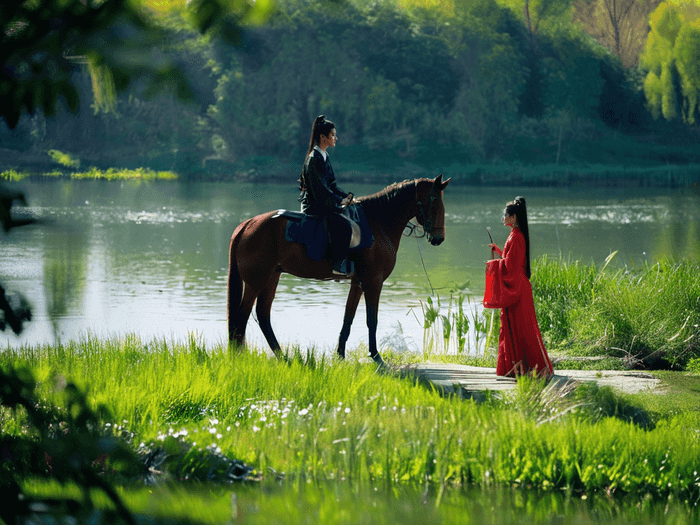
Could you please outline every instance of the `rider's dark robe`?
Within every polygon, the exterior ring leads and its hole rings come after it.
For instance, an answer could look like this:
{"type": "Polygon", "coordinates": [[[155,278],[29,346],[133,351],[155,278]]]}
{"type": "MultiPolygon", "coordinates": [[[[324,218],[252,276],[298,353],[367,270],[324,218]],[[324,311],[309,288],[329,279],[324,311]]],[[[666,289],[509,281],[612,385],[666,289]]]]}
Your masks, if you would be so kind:
{"type": "Polygon", "coordinates": [[[337,186],[335,175],[329,159],[324,157],[321,151],[315,148],[307,157],[304,165],[300,199],[302,212],[312,215],[321,215],[329,213],[342,213],[340,202],[349,195],[337,186]]]}
{"type": "Polygon", "coordinates": [[[548,375],[553,373],[553,368],[545,348],[537,322],[535,311],[531,284],[526,274],[526,250],[525,239],[520,229],[514,226],[505,244],[501,259],[488,261],[486,299],[488,295],[488,303],[486,307],[501,307],[501,323],[496,373],[500,376],[514,375],[514,369],[518,363],[522,363],[525,372],[533,372],[539,375],[548,375]]]}
{"type": "Polygon", "coordinates": [[[341,266],[348,255],[350,242],[352,234],[352,228],[349,220],[342,215],[343,209],[340,202],[349,195],[339,188],[329,159],[316,146],[307,157],[301,179],[301,192],[300,199],[302,212],[323,217],[328,234],[334,270],[339,270],[345,273],[341,266]]]}

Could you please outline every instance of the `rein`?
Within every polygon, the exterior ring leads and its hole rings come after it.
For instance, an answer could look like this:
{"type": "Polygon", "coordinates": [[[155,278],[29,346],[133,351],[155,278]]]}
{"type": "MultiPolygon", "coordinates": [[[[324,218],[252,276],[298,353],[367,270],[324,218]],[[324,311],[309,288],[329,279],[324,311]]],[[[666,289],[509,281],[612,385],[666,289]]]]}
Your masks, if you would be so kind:
{"type": "MultiPolygon", "coordinates": [[[[438,197],[434,189],[431,189],[429,195],[429,201],[427,207],[424,208],[421,201],[417,201],[418,211],[416,216],[422,223],[423,232],[420,236],[416,234],[417,225],[409,221],[405,228],[409,230],[408,233],[403,233],[406,237],[414,236],[417,240],[424,237],[428,234],[431,234],[434,226],[433,221],[425,217],[429,217],[433,206],[438,197]]],[[[419,255],[426,278],[431,289],[432,294],[435,295],[435,292],[429,277],[422,254],[419,243],[417,241],[417,246],[419,255]]]]}

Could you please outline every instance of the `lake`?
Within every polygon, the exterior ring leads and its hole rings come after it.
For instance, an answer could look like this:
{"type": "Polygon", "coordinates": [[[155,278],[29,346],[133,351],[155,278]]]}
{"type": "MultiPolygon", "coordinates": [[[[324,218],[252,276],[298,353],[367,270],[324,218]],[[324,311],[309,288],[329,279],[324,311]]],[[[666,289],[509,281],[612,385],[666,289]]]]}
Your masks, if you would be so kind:
{"type": "MultiPolygon", "coordinates": [[[[4,185],[24,191],[29,202],[25,212],[48,223],[1,234],[0,279],[8,290],[21,293],[32,304],[34,319],[19,338],[7,332],[0,335],[3,345],[46,344],[93,336],[112,338],[134,333],[145,341],[162,338],[183,341],[193,332],[210,345],[226,341],[226,290],[229,239],[235,227],[249,217],[278,208],[298,209],[296,181],[283,185],[219,182],[215,183],[90,181],[45,179],[4,185]]],[[[700,259],[700,194],[696,189],[534,188],[448,186],[445,195],[447,241],[434,248],[423,239],[403,238],[396,267],[384,287],[380,303],[378,341],[401,351],[419,351],[422,346],[422,307],[428,296],[441,296],[444,306],[451,296],[466,295],[465,306],[478,316],[484,281],[484,261],[490,257],[487,226],[501,248],[509,232],[500,222],[505,203],[520,194],[527,198],[532,258],[546,255],[601,265],[612,251],[619,251],[612,264],[639,266],[666,257],[700,259]]],[[[281,344],[315,348],[319,352],[332,352],[340,330],[348,283],[308,281],[283,274],[272,310],[272,325],[281,344]]],[[[368,341],[362,301],[347,346],[351,350],[368,341]]],[[[380,191],[385,184],[344,184],[340,186],[358,196],[380,191]]],[[[266,348],[261,332],[251,316],[247,341],[266,348]]]]}

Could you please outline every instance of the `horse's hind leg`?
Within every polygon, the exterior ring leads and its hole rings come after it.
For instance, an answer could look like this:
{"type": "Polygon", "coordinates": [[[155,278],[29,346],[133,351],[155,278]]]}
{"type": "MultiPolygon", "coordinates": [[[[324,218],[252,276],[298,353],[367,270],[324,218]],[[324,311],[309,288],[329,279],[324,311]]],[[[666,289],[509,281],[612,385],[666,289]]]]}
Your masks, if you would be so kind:
{"type": "Polygon", "coordinates": [[[256,312],[260,328],[270,347],[277,357],[280,357],[281,351],[280,346],[273,332],[270,319],[271,308],[279,281],[281,272],[275,270],[265,286],[258,296],[256,307],[256,312]]]}
{"type": "Polygon", "coordinates": [[[247,323],[257,296],[257,292],[253,290],[249,287],[244,285],[241,299],[237,309],[232,309],[229,315],[229,340],[243,347],[245,340],[245,335],[247,323]]]}
{"type": "Polygon", "coordinates": [[[369,349],[370,355],[375,362],[381,365],[384,364],[378,350],[376,339],[376,335],[378,324],[378,315],[379,299],[381,292],[383,283],[373,283],[364,289],[366,308],[366,316],[369,340],[369,349]]]}
{"type": "Polygon", "coordinates": [[[346,303],[342,329],[340,333],[337,350],[338,355],[341,359],[345,358],[346,345],[359,302],[362,293],[362,289],[358,282],[354,279],[353,279],[348,297],[346,303]]]}

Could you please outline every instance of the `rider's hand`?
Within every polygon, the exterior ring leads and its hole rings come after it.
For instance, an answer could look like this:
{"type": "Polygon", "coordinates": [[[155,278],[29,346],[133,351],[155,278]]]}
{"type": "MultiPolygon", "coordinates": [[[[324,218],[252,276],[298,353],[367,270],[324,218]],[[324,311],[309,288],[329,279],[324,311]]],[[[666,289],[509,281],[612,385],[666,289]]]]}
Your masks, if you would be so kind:
{"type": "Polygon", "coordinates": [[[500,248],[496,245],[492,243],[489,245],[492,251],[494,251],[500,256],[502,256],[502,252],[500,248]]]}

